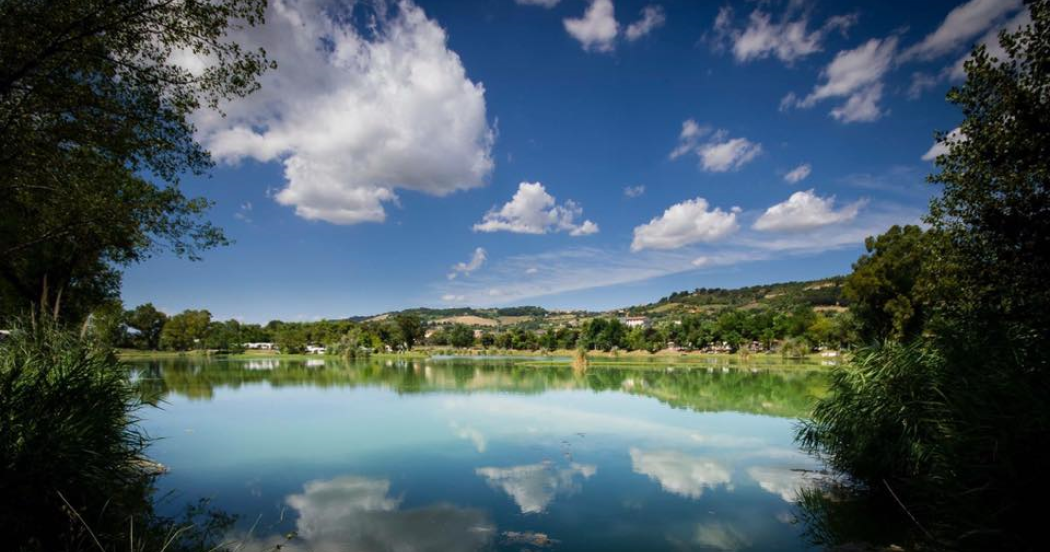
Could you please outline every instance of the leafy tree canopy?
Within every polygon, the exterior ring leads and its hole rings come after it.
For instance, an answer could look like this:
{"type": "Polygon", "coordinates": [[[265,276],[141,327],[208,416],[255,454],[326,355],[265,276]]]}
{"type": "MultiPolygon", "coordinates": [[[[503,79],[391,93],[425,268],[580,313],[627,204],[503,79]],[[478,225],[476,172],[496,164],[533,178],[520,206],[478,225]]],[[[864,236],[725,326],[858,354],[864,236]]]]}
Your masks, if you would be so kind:
{"type": "Polygon", "coordinates": [[[221,231],[201,218],[209,205],[205,199],[185,197],[178,189],[180,174],[202,174],[212,165],[208,153],[193,139],[192,113],[203,108],[216,109],[221,101],[254,92],[258,76],[273,65],[262,51],[245,51],[228,37],[228,30],[262,23],[266,0],[63,0],[25,0],[0,3],[0,143],[5,144],[0,153],[0,314],[20,313],[47,293],[63,299],[66,316],[76,320],[119,289],[119,266],[140,260],[161,247],[195,259],[204,249],[227,243],[221,231]],[[202,70],[191,70],[175,61],[191,55],[206,61],[202,70]]]}

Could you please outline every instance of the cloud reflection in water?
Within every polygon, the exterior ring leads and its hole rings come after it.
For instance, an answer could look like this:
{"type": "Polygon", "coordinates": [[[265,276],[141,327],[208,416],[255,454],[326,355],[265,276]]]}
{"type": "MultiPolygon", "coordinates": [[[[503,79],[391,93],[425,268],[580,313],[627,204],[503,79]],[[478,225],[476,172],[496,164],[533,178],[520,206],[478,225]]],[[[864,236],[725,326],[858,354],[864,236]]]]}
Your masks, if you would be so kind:
{"type": "Polygon", "coordinates": [[[664,490],[684,497],[696,499],[702,495],[705,489],[713,489],[719,486],[729,486],[731,482],[730,472],[725,466],[710,459],[694,456],[671,450],[645,451],[632,447],[630,453],[634,472],[645,475],[658,482],[664,490]]]}
{"type": "Polygon", "coordinates": [[[464,552],[487,548],[494,540],[495,528],[484,511],[442,503],[420,508],[400,510],[401,499],[389,497],[390,482],[385,479],[343,476],[328,480],[317,480],[306,483],[302,493],[286,496],[285,503],[299,514],[296,524],[297,538],[287,541],[280,536],[245,541],[237,539],[244,551],[271,550],[278,546],[287,551],[336,552],[371,551],[464,552]]]}
{"type": "Polygon", "coordinates": [[[512,498],[524,514],[544,512],[557,495],[570,495],[579,490],[580,486],[576,479],[577,474],[586,480],[597,472],[597,466],[572,462],[567,468],[555,468],[551,462],[513,466],[504,468],[490,467],[477,468],[476,473],[485,479],[491,487],[502,490],[512,498]]]}

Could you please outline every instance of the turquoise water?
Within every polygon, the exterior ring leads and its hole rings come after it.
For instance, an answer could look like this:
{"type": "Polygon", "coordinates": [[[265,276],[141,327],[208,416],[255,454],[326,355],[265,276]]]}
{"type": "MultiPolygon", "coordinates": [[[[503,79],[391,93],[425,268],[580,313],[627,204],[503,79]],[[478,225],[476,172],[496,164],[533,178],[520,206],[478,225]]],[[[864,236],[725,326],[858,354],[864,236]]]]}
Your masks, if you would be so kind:
{"type": "Polygon", "coordinates": [[[792,550],[809,550],[798,515],[798,490],[814,484],[820,463],[798,451],[792,440],[795,421],[824,385],[821,371],[687,369],[681,367],[593,368],[583,375],[566,368],[528,366],[499,359],[345,363],[318,359],[313,361],[215,361],[139,363],[141,380],[163,400],[160,408],[145,411],[143,425],[158,441],[151,449],[152,456],[171,470],[159,482],[164,508],[176,509],[203,496],[214,506],[239,516],[236,536],[246,550],[264,550],[281,543],[285,550],[792,550]]]}

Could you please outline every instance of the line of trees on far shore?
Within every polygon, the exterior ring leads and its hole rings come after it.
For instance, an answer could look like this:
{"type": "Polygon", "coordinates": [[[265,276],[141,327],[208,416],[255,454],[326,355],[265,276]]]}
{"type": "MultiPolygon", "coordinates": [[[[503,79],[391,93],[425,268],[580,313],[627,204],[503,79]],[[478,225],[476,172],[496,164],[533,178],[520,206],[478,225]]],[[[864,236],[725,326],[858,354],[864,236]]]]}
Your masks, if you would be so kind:
{"type": "Polygon", "coordinates": [[[708,350],[734,352],[742,348],[757,351],[789,349],[798,353],[820,347],[845,348],[856,338],[849,312],[822,312],[805,305],[783,308],[742,309],[728,308],[717,312],[687,315],[659,321],[651,326],[630,328],[615,317],[596,317],[575,325],[563,325],[535,330],[521,327],[479,329],[462,324],[428,325],[416,314],[397,314],[382,320],[356,322],[349,320],[324,320],[308,322],[272,321],[264,325],[228,320],[213,320],[208,310],[188,310],[169,316],[148,303],[126,311],[118,300],[95,310],[90,322],[92,336],[105,345],[130,349],[179,351],[200,350],[243,351],[248,343],[271,343],[284,353],[302,353],[309,345],[324,346],[329,353],[346,354],[362,351],[404,351],[420,345],[513,350],[641,350],[653,352],[671,347],[689,350],[708,350]]]}

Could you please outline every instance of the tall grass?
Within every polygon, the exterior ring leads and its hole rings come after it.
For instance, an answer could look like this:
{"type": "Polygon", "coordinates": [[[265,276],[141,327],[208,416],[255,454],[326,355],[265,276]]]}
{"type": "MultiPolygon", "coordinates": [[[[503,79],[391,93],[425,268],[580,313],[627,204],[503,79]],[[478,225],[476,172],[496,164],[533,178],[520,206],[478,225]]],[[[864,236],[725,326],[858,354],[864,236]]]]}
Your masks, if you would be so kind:
{"type": "Polygon", "coordinates": [[[95,348],[75,334],[59,329],[54,321],[46,318],[15,328],[10,337],[0,344],[0,533],[6,542],[14,542],[27,549],[55,550],[68,548],[85,537],[69,520],[73,509],[99,533],[105,534],[115,529],[106,521],[124,517],[120,514],[145,509],[150,478],[141,467],[147,440],[135,427],[135,413],[140,406],[126,371],[111,352],[95,348]]]}
{"type": "Polygon", "coordinates": [[[74,551],[115,552],[211,550],[221,534],[234,520],[201,504],[190,507],[178,521],[158,516],[153,509],[152,485],[156,471],[144,454],[149,441],[138,427],[136,415],[143,404],[126,368],[119,363],[111,351],[98,348],[78,334],[60,328],[54,320],[46,317],[16,327],[9,338],[0,343],[0,549],[31,552],[74,551]]]}
{"type": "Polygon", "coordinates": [[[1038,378],[1025,378],[1007,369],[1011,362],[1001,355],[987,355],[982,343],[955,344],[947,348],[927,339],[908,344],[888,343],[859,351],[850,363],[832,372],[828,395],[815,406],[810,419],[801,423],[797,436],[802,446],[823,456],[827,463],[904,512],[915,530],[931,547],[1028,550],[1036,548],[1040,538],[1040,510],[1029,505],[1046,491],[1045,468],[1050,457],[1045,451],[1047,390],[1038,378]]]}

